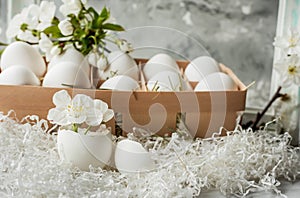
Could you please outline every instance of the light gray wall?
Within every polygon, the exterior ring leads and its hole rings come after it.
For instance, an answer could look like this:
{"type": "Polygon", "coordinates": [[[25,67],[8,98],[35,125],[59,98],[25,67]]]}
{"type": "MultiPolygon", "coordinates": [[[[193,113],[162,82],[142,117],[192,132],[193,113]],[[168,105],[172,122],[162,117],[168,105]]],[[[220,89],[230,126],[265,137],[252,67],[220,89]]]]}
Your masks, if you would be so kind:
{"type": "MultiPolygon", "coordinates": [[[[274,39],[277,19],[278,0],[168,0],[134,0],[104,1],[106,2],[94,0],[89,2],[100,8],[105,3],[111,10],[112,15],[116,18],[117,22],[125,26],[131,39],[140,47],[144,42],[146,46],[151,42],[157,45],[177,52],[187,58],[192,59],[205,53],[200,48],[193,39],[201,43],[211,56],[233,69],[233,70],[246,85],[256,80],[256,85],[249,90],[248,95],[248,106],[255,107],[264,106],[269,97],[270,82],[272,69],[273,55],[273,48],[272,44],[274,39]],[[144,26],[159,26],[173,28],[189,36],[188,38],[185,36],[173,31],[146,28],[134,29],[135,28],[144,26]]],[[[136,53],[139,55],[145,55],[146,53],[136,53]]],[[[147,51],[150,57],[151,51],[147,51]]]]}

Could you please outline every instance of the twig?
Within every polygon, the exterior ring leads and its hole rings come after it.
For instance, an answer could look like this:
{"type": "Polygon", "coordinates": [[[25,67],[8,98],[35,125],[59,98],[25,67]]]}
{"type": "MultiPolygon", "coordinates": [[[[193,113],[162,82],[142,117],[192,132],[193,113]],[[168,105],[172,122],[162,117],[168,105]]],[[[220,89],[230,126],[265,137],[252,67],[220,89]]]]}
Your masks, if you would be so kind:
{"type": "Polygon", "coordinates": [[[285,97],[288,95],[286,94],[281,94],[280,91],[282,87],[280,86],[279,86],[276,92],[261,113],[259,111],[257,114],[256,119],[253,123],[252,127],[251,127],[254,131],[258,129],[257,125],[273,103],[279,98],[285,97]]]}

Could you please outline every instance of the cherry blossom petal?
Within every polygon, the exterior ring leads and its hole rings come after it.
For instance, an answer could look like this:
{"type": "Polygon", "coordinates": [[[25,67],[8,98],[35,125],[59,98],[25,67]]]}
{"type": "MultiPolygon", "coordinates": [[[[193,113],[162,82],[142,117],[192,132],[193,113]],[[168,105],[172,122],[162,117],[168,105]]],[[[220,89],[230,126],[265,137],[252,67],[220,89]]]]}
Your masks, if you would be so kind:
{"type": "Polygon", "coordinates": [[[64,109],[64,111],[59,111],[58,109],[54,108],[52,109],[50,109],[48,113],[47,118],[51,123],[54,123],[59,125],[64,126],[71,124],[71,123],[67,118],[67,113],[64,109]]]}
{"type": "Polygon", "coordinates": [[[87,114],[86,123],[91,126],[97,126],[101,124],[103,120],[103,116],[102,112],[98,109],[91,109],[91,110],[87,112],[87,114]]]}
{"type": "Polygon", "coordinates": [[[40,12],[42,13],[39,18],[41,22],[50,22],[50,24],[55,15],[56,7],[55,3],[54,2],[42,1],[40,5],[40,12]]]}
{"type": "Polygon", "coordinates": [[[21,25],[23,22],[23,16],[20,14],[18,14],[13,17],[13,18],[10,22],[6,31],[6,34],[7,38],[12,38],[18,35],[18,34],[20,30],[21,25]]]}
{"type": "Polygon", "coordinates": [[[53,95],[53,102],[59,109],[59,107],[66,108],[67,108],[67,107],[71,102],[71,98],[67,91],[66,90],[62,90],[57,92],[53,95]]]}
{"type": "Polygon", "coordinates": [[[81,124],[85,122],[86,120],[86,115],[82,115],[78,114],[74,115],[75,114],[67,114],[67,118],[68,122],[77,124],[81,124]]]}
{"type": "Polygon", "coordinates": [[[99,109],[103,114],[108,110],[108,106],[107,103],[104,102],[98,99],[95,99],[94,102],[94,107],[95,109],[99,109]]]}
{"type": "Polygon", "coordinates": [[[109,109],[104,113],[103,118],[103,122],[106,122],[110,120],[114,117],[114,111],[111,109],[109,109]]]}

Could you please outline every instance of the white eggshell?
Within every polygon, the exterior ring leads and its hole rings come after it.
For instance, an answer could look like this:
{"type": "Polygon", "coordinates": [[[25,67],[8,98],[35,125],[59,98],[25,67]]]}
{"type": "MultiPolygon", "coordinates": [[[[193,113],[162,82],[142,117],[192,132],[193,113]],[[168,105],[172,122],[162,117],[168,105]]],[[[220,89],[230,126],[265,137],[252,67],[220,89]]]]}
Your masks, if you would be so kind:
{"type": "Polygon", "coordinates": [[[43,86],[46,87],[67,87],[62,85],[62,84],[71,85],[78,88],[91,88],[91,84],[89,79],[86,73],[80,68],[78,68],[76,64],[69,62],[61,62],[56,65],[49,71],[47,72],[43,81],[43,86]]]}
{"type": "Polygon", "coordinates": [[[73,63],[84,71],[85,71],[88,76],[89,76],[90,72],[90,67],[88,62],[86,58],[78,51],[73,47],[68,47],[62,54],[54,56],[51,60],[48,65],[48,71],[52,69],[55,65],[57,65],[61,62],[71,62],[73,63]]]}
{"type": "Polygon", "coordinates": [[[233,90],[237,89],[237,86],[230,76],[229,76],[226,74],[221,72],[217,72],[208,75],[202,80],[198,83],[194,90],[197,91],[220,91],[233,90]]]}
{"type": "Polygon", "coordinates": [[[160,87],[156,90],[159,91],[180,91],[187,90],[187,86],[186,82],[182,79],[180,74],[178,72],[170,71],[163,71],[158,73],[148,81],[147,86],[148,90],[153,90],[156,86],[160,87]]]}
{"type": "Polygon", "coordinates": [[[148,60],[148,62],[144,65],[143,70],[145,77],[148,80],[152,78],[153,76],[162,71],[179,71],[179,67],[174,59],[170,56],[166,54],[160,53],[161,54],[157,54],[148,60]]]}
{"type": "Polygon", "coordinates": [[[2,71],[3,71],[11,66],[16,65],[22,65],[26,67],[32,71],[36,75],[40,77],[43,76],[46,70],[46,65],[44,59],[34,47],[24,42],[13,42],[13,43],[8,46],[7,46],[2,55],[1,60],[1,67],[2,71]]]}
{"type": "Polygon", "coordinates": [[[84,171],[90,171],[89,166],[91,165],[94,167],[100,167],[102,168],[110,162],[113,149],[113,146],[111,138],[111,132],[92,136],[88,135],[84,135],[83,133],[74,133],[74,131],[68,130],[58,130],[57,143],[58,151],[60,158],[64,161],[71,162],[75,166],[79,168],[84,171]]]}
{"type": "Polygon", "coordinates": [[[140,143],[128,139],[124,139],[117,143],[115,153],[115,164],[117,169],[122,173],[129,173],[144,172],[153,170],[155,167],[154,161],[151,158],[150,154],[143,147],[140,143]]]}
{"type": "Polygon", "coordinates": [[[139,87],[139,83],[130,77],[123,75],[118,75],[120,76],[115,76],[111,78],[110,78],[103,83],[100,87],[100,89],[108,89],[112,90],[127,91],[137,90],[139,87]]]}
{"type": "Polygon", "coordinates": [[[185,75],[189,81],[194,81],[198,82],[208,75],[215,72],[220,72],[220,69],[217,62],[212,58],[207,56],[201,56],[195,59],[190,62],[185,70],[185,75]]]}
{"type": "Polygon", "coordinates": [[[108,67],[100,76],[102,80],[105,80],[109,78],[114,75],[126,75],[138,81],[139,77],[139,71],[136,63],[133,58],[126,53],[119,51],[113,51],[107,57],[109,65],[108,67]]]}
{"type": "Polygon", "coordinates": [[[36,75],[30,70],[26,67],[22,65],[13,65],[3,71],[0,75],[0,84],[3,85],[36,85],[36,86],[40,85],[40,81],[36,75]]]}

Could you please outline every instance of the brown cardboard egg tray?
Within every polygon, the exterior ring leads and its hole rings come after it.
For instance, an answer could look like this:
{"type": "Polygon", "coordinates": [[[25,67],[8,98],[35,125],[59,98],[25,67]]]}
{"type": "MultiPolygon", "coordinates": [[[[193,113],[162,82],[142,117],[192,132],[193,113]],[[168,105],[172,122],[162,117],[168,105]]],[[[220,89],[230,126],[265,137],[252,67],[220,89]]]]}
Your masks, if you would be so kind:
{"type": "MultiPolygon", "coordinates": [[[[186,91],[178,92],[164,92],[144,91],[140,90],[136,91],[119,91],[91,89],[64,88],[73,96],[79,93],[85,94],[104,101],[117,113],[121,114],[123,136],[128,132],[132,132],[133,127],[141,128],[159,135],[163,135],[176,129],[176,124],[178,115],[184,115],[184,120],[187,127],[193,137],[210,137],[212,133],[217,132],[223,127],[228,130],[234,129],[238,112],[244,111],[247,89],[231,70],[224,66],[220,65],[221,70],[232,78],[235,82],[238,88],[237,90],[225,91],[203,92],[186,91]]],[[[18,86],[0,85],[0,111],[6,113],[10,110],[14,110],[18,118],[20,119],[28,115],[37,115],[41,118],[46,119],[49,109],[54,107],[52,100],[52,95],[63,88],[49,88],[40,86],[18,86]]],[[[189,62],[186,61],[177,61],[180,68],[184,71],[189,62]]],[[[106,124],[112,128],[112,132],[115,133],[115,120],[111,120],[106,124]]],[[[148,60],[144,59],[136,59],[138,64],[143,64],[148,60]]],[[[196,86],[191,82],[192,87],[196,86]]]]}

